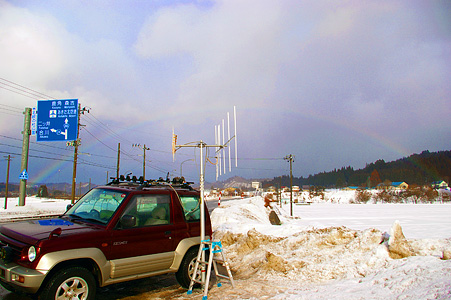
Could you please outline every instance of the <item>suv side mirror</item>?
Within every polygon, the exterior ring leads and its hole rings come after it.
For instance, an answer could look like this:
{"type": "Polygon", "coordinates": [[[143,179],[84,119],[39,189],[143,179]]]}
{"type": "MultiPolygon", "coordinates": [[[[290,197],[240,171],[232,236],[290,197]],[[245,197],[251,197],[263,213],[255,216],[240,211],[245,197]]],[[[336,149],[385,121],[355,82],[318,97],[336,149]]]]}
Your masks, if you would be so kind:
{"type": "Polygon", "coordinates": [[[73,205],[72,204],[68,204],[66,207],[66,211],[67,211],[71,208],[72,208],[73,205]]]}
{"type": "Polygon", "coordinates": [[[124,228],[130,228],[135,226],[136,224],[136,217],[131,215],[125,215],[120,219],[120,223],[123,229],[124,228]]]}

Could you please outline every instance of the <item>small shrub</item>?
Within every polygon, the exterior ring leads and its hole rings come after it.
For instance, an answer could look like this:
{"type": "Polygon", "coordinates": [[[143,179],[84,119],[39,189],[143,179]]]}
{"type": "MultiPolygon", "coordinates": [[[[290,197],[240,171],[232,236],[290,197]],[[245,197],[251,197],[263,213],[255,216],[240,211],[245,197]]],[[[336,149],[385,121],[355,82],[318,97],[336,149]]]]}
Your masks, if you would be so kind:
{"type": "Polygon", "coordinates": [[[48,190],[46,185],[41,185],[39,188],[37,195],[39,197],[43,197],[47,198],[49,195],[48,190]]]}
{"type": "Polygon", "coordinates": [[[325,199],[324,188],[319,186],[318,187],[314,186],[311,186],[309,189],[309,198],[312,199],[315,197],[320,197],[321,200],[323,200],[325,199]]]}
{"type": "Polygon", "coordinates": [[[375,194],[375,196],[376,202],[389,203],[396,202],[395,197],[396,199],[396,195],[392,192],[387,190],[382,190],[375,194]]]}
{"type": "Polygon", "coordinates": [[[368,203],[368,201],[370,201],[372,196],[371,192],[364,190],[357,190],[355,194],[355,202],[358,203],[368,203]]]}
{"type": "Polygon", "coordinates": [[[437,200],[438,196],[438,192],[430,187],[428,187],[424,189],[424,193],[423,196],[424,200],[430,203],[431,203],[437,200]]]}

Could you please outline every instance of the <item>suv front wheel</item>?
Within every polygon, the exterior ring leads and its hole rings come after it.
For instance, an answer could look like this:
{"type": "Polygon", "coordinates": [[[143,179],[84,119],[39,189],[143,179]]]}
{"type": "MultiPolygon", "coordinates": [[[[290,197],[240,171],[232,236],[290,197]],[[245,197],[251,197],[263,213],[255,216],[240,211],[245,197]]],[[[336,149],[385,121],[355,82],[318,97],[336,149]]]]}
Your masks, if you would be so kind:
{"type": "Polygon", "coordinates": [[[61,270],[54,274],[43,288],[38,299],[41,300],[68,299],[95,300],[96,284],[94,277],[91,272],[84,268],[80,267],[70,267],[61,270]]]}

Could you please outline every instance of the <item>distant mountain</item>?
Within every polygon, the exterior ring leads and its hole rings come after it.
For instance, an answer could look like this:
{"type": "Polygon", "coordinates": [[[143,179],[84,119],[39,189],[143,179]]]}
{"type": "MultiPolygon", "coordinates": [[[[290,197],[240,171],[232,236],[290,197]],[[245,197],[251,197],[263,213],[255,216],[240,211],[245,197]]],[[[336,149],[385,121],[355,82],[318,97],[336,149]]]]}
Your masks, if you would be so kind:
{"type": "Polygon", "coordinates": [[[242,190],[253,190],[252,186],[252,182],[257,181],[262,183],[262,179],[247,179],[242,177],[236,176],[235,176],[223,181],[217,181],[213,183],[210,183],[206,184],[206,188],[210,189],[213,188],[225,189],[228,188],[239,188],[242,190]]]}
{"type": "MultiPolygon", "coordinates": [[[[49,183],[45,184],[27,184],[27,195],[36,195],[38,192],[40,187],[44,185],[46,186],[48,191],[49,195],[54,196],[70,196],[72,192],[72,185],[68,183],[49,183]]],[[[76,197],[83,195],[91,188],[95,187],[97,185],[86,183],[78,183],[76,186],[76,192],[75,190],[76,197]]],[[[19,184],[9,183],[8,188],[8,193],[9,197],[17,197],[19,194],[19,184]]],[[[0,198],[5,196],[6,187],[5,183],[0,183],[0,198]]]]}
{"type": "MultiPolygon", "coordinates": [[[[386,162],[382,159],[366,165],[363,169],[354,170],[351,166],[345,167],[327,172],[323,172],[305,177],[293,177],[293,185],[301,186],[308,185],[327,187],[362,186],[374,186],[378,183],[386,181],[396,182],[400,182],[404,181],[410,185],[423,185],[442,180],[449,184],[451,177],[451,151],[443,151],[435,152],[423,151],[422,153],[413,155],[390,162],[386,162]]],[[[219,181],[211,183],[205,183],[205,189],[217,188],[222,189],[233,187],[244,190],[252,190],[252,182],[257,181],[261,182],[263,187],[276,186],[290,186],[290,179],[288,175],[284,175],[270,179],[247,179],[238,176],[232,177],[224,181],[219,181]]],[[[51,183],[46,185],[50,194],[71,194],[71,184],[67,183],[51,183]]],[[[82,195],[88,191],[90,187],[88,183],[77,184],[76,195],[82,195]]],[[[18,184],[9,184],[9,195],[18,194],[18,184]]],[[[39,185],[29,185],[27,189],[29,194],[33,194],[37,192],[39,185]]],[[[0,197],[4,195],[5,189],[5,184],[0,182],[0,197]]],[[[198,185],[193,185],[198,189],[198,185]]]]}
{"type": "MultiPolygon", "coordinates": [[[[443,151],[435,152],[423,151],[422,153],[416,154],[390,162],[379,160],[373,163],[367,164],[365,168],[356,170],[349,166],[327,172],[323,172],[307,177],[293,177],[293,184],[301,186],[306,185],[329,187],[360,186],[374,186],[378,183],[386,181],[397,182],[405,182],[411,185],[423,185],[442,180],[448,183],[451,177],[451,151],[443,151]]],[[[263,182],[263,186],[289,186],[289,176],[282,176],[263,182]]]]}

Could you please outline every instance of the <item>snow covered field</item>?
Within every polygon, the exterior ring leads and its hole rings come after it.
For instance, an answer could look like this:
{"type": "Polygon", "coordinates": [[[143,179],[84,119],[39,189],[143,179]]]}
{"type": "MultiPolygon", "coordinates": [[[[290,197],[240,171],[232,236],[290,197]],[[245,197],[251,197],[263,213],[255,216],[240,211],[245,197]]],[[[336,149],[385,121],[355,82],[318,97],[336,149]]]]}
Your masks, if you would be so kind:
{"type": "MultiPolygon", "coordinates": [[[[269,210],[265,208],[263,199],[259,197],[223,202],[211,215],[216,238],[221,240],[236,281],[236,288],[232,289],[227,283],[220,288],[212,287],[209,293],[209,299],[421,299],[451,299],[451,204],[348,204],[355,192],[330,191],[326,193],[327,203],[314,203],[310,205],[293,205],[293,217],[290,216],[290,205],[276,206],[282,225],[271,225],[268,218],[269,210]]],[[[28,215],[62,213],[69,201],[42,199],[28,197],[26,207],[17,207],[17,198],[9,200],[7,211],[0,207],[0,220],[28,215]]],[[[177,299],[200,299],[200,292],[194,292],[192,296],[180,295],[177,299]]]]}
{"type": "Polygon", "coordinates": [[[290,205],[284,205],[280,210],[282,225],[271,225],[267,217],[268,213],[261,198],[252,198],[227,203],[212,212],[212,217],[216,238],[221,239],[236,278],[244,280],[242,293],[231,291],[237,298],[304,299],[451,299],[451,261],[442,258],[450,259],[451,253],[451,204],[344,204],[316,203],[309,205],[293,205],[293,218],[290,217],[290,205]],[[410,256],[399,259],[391,259],[390,244],[394,248],[397,243],[395,237],[401,227],[405,235],[410,256]],[[260,286],[257,280],[263,280],[260,286]],[[398,224],[402,227],[392,226],[398,224]]]}

